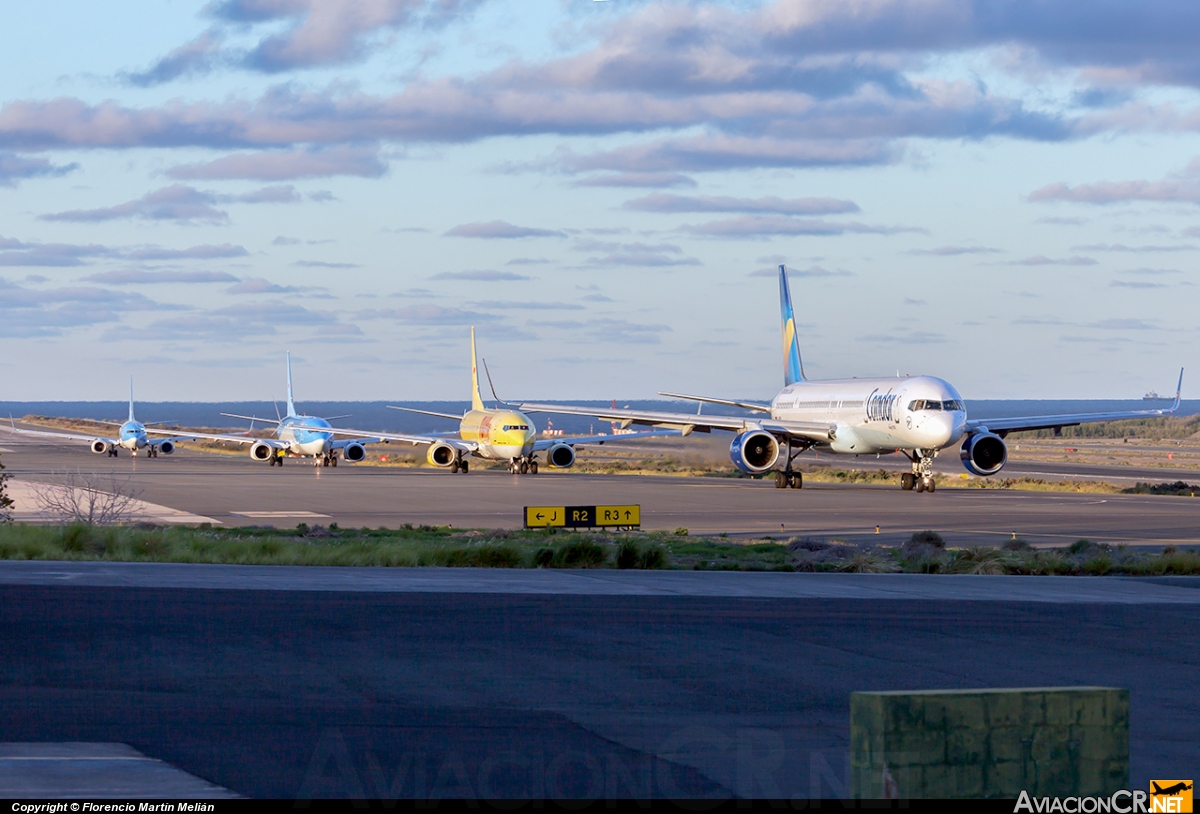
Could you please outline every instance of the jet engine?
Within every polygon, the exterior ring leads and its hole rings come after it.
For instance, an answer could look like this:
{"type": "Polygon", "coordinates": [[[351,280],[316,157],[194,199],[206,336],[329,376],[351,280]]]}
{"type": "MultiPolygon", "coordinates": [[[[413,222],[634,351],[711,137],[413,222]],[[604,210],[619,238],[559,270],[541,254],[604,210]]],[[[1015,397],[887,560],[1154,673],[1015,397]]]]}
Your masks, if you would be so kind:
{"type": "Polygon", "coordinates": [[[163,454],[170,455],[175,451],[175,446],[173,442],[169,440],[163,440],[158,446],[159,451],[163,454]]]}
{"type": "Polygon", "coordinates": [[[971,473],[982,476],[994,475],[1005,465],[1007,458],[1007,446],[1002,438],[992,433],[978,433],[968,436],[961,447],[960,458],[965,468],[971,473]]]}
{"type": "Polygon", "coordinates": [[[90,448],[93,453],[98,454],[103,454],[108,451],[109,447],[105,441],[97,439],[91,442],[90,448]]]}
{"type": "Polygon", "coordinates": [[[262,441],[253,444],[250,448],[250,454],[253,459],[259,461],[267,461],[271,459],[274,454],[274,450],[271,445],[262,441]]]}
{"type": "Polygon", "coordinates": [[[361,443],[353,442],[348,444],[343,448],[342,453],[343,457],[348,461],[357,462],[364,460],[366,456],[366,452],[365,448],[361,443]]]}
{"type": "Polygon", "coordinates": [[[572,467],[575,462],[576,458],[576,453],[571,445],[564,443],[560,443],[550,447],[547,451],[547,462],[551,467],[563,469],[572,467]]]}
{"type": "Polygon", "coordinates": [[[779,456],[779,443],[772,434],[759,430],[755,430],[736,435],[730,446],[730,457],[735,466],[749,474],[760,474],[773,468],[779,456]]]}
{"type": "Polygon", "coordinates": [[[452,465],[457,458],[457,450],[450,444],[443,442],[438,442],[431,445],[427,454],[427,460],[432,465],[442,467],[448,467],[452,465]]]}

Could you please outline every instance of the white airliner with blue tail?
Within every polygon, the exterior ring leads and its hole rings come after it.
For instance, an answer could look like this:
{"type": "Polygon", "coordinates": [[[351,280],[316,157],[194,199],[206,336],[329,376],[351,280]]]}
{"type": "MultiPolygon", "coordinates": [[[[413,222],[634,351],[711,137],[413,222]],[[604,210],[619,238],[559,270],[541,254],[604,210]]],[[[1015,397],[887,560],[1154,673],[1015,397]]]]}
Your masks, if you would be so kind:
{"type": "Polygon", "coordinates": [[[324,418],[298,414],[294,403],[290,351],[287,355],[287,415],[274,419],[223,413],[223,416],[267,423],[275,425],[275,438],[251,438],[242,436],[206,435],[202,437],[250,444],[250,456],[257,461],[269,461],[271,466],[282,466],[286,455],[313,458],[316,466],[336,466],[340,455],[350,462],[362,461],[366,456],[365,444],[384,442],[383,438],[354,432],[355,437],[340,440],[334,437],[339,431],[330,424],[331,420],[348,416],[324,418]]]}
{"type": "MultiPolygon", "coordinates": [[[[117,457],[121,448],[129,451],[135,458],[144,450],[147,457],[157,457],[160,453],[170,455],[174,452],[177,442],[195,440],[197,436],[190,435],[175,437],[169,431],[153,429],[135,419],[132,375],[130,379],[129,412],[127,420],[121,423],[107,422],[96,422],[119,427],[115,437],[76,434],[67,432],[49,432],[18,429],[10,417],[11,431],[18,434],[81,441],[86,442],[93,453],[117,457]]],[[[158,421],[150,424],[173,423],[168,421],[158,421]]]]}
{"type": "Polygon", "coordinates": [[[804,373],[785,267],[779,266],[785,386],[769,404],[668,393],[659,395],[736,407],[762,414],[762,418],[583,407],[528,403],[518,405],[522,411],[585,415],[621,423],[622,427],[639,424],[680,430],[684,434],[722,430],[735,432],[729,454],[736,467],[749,474],[761,475],[774,470],[777,488],[802,488],[802,474],[792,468],[796,457],[808,449],[839,454],[904,454],[912,463],[911,472],[902,473],[900,484],[906,490],[934,492],[933,462],[941,450],[961,444],[960,458],[967,471],[983,477],[998,474],[1009,456],[1004,438],[1011,432],[1060,428],[1093,422],[1167,416],[1179,408],[1182,370],[1171,409],[1055,415],[982,420],[969,420],[962,397],[948,381],[930,376],[809,380],[804,373]]]}

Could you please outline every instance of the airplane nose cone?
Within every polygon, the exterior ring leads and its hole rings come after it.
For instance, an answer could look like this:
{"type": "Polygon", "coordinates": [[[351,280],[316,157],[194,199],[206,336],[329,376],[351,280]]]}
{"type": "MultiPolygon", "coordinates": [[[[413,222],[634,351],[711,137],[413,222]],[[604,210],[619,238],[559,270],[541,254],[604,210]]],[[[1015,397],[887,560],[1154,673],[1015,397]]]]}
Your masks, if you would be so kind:
{"type": "Polygon", "coordinates": [[[955,414],[942,414],[935,422],[931,422],[928,428],[929,440],[930,444],[936,448],[941,448],[947,446],[950,442],[954,435],[955,414]]]}

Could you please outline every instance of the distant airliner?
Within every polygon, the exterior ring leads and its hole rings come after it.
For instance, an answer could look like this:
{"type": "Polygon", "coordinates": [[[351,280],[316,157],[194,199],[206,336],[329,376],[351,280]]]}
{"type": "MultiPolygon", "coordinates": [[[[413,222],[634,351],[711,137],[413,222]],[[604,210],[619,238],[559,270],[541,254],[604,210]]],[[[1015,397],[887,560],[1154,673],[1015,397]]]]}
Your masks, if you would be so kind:
{"type": "Polygon", "coordinates": [[[1160,787],[1158,784],[1152,781],[1153,791],[1150,793],[1155,796],[1163,795],[1172,796],[1179,794],[1180,792],[1192,789],[1193,785],[1183,781],[1178,782],[1165,788],[1160,787]]]}
{"type": "Polygon", "coordinates": [[[345,416],[323,418],[298,414],[294,405],[290,356],[289,351],[286,356],[287,378],[287,415],[281,418],[273,419],[222,413],[223,416],[267,423],[276,425],[275,439],[261,439],[238,435],[203,435],[199,437],[250,444],[250,456],[257,461],[269,461],[271,466],[282,466],[286,454],[304,457],[312,457],[316,466],[337,466],[339,452],[346,460],[353,462],[361,461],[366,457],[365,444],[381,442],[383,438],[359,433],[350,433],[356,437],[339,440],[334,440],[334,433],[340,433],[328,421],[345,416]]]}
{"type": "MultiPolygon", "coordinates": [[[[47,432],[18,429],[10,418],[11,431],[20,434],[72,440],[85,441],[93,453],[117,457],[121,449],[128,450],[133,457],[137,457],[140,450],[145,450],[148,457],[157,457],[160,451],[164,454],[171,455],[174,451],[176,444],[181,441],[195,440],[196,436],[186,436],[174,437],[168,431],[151,429],[136,420],[134,415],[133,382],[131,375],[130,380],[129,409],[128,419],[124,423],[98,422],[119,427],[116,437],[101,437],[63,432],[47,432]]],[[[170,422],[158,421],[150,424],[161,424],[170,422]]]]}
{"type": "Polygon", "coordinates": [[[471,327],[472,408],[463,415],[458,415],[401,407],[390,408],[459,421],[458,438],[441,435],[417,435],[374,433],[375,437],[387,440],[429,445],[427,460],[434,466],[448,468],[455,473],[469,473],[469,457],[507,462],[509,472],[515,474],[538,474],[536,453],[545,451],[547,464],[553,468],[570,468],[576,461],[574,446],[581,444],[602,444],[607,441],[624,440],[650,436],[677,435],[676,431],[644,433],[614,437],[610,435],[538,440],[536,427],[528,417],[503,402],[500,409],[486,408],[480,395],[474,327],[471,327]]]}
{"type": "Polygon", "coordinates": [[[659,395],[738,407],[764,414],[764,418],[707,415],[525,403],[517,406],[523,411],[586,415],[621,423],[622,428],[637,424],[676,428],[684,434],[725,430],[736,433],[730,447],[731,460],[743,472],[762,475],[783,463],[774,474],[777,488],[802,488],[802,474],[792,469],[796,456],[809,449],[851,455],[902,453],[911,460],[911,472],[902,473],[900,485],[906,490],[934,492],[933,461],[940,451],[961,442],[960,459],[969,472],[986,477],[998,473],[1008,460],[1004,438],[1011,432],[1065,427],[1084,423],[1160,416],[1173,413],[1179,407],[1182,372],[1171,409],[969,420],[960,394],[947,382],[937,377],[861,378],[814,381],[805,378],[785,267],[779,266],[779,278],[782,318],[785,386],[769,404],[665,393],[659,395]]]}

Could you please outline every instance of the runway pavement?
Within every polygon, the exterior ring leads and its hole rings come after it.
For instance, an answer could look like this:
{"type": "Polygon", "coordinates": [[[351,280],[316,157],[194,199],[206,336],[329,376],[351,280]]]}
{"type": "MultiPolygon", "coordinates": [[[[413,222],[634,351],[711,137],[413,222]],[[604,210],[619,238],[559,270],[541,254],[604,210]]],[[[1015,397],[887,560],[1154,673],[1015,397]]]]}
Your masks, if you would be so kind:
{"type": "Polygon", "coordinates": [[[7,741],[119,743],[238,794],[261,797],[796,796],[847,795],[849,693],[858,690],[1101,685],[1130,689],[1132,788],[1146,788],[1151,777],[1193,777],[1200,716],[1194,676],[1200,661],[1200,591],[1187,581],[1001,579],[918,576],[822,580],[825,575],[773,575],[802,588],[796,595],[752,598],[732,593],[760,584],[755,575],[636,575],[620,593],[588,574],[549,574],[537,589],[528,572],[488,571],[489,593],[472,573],[423,572],[423,588],[402,571],[342,568],[339,582],[317,569],[267,569],[273,576],[252,576],[251,570],[121,565],[64,564],[0,563],[0,706],[7,741]]]}
{"type": "Polygon", "coordinates": [[[405,523],[490,528],[519,528],[524,505],[641,504],[644,528],[670,530],[682,527],[693,533],[744,535],[804,535],[895,543],[924,528],[936,530],[952,544],[999,544],[1015,535],[1037,545],[1064,545],[1084,537],[1101,543],[1162,546],[1200,544],[1200,498],[962,489],[941,488],[934,494],[919,494],[885,486],[807,484],[803,490],[776,490],[770,482],[736,479],[587,475],[567,472],[515,477],[502,472],[476,471],[464,476],[443,471],[344,465],[319,469],[292,459],[280,469],[253,462],[245,456],[222,456],[185,450],[156,459],[95,456],[79,446],[18,442],[2,437],[4,465],[20,481],[51,481],[68,471],[105,473],[138,490],[143,500],[232,525],[295,526],[298,522],[394,528],[405,523]]]}

